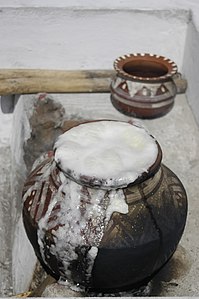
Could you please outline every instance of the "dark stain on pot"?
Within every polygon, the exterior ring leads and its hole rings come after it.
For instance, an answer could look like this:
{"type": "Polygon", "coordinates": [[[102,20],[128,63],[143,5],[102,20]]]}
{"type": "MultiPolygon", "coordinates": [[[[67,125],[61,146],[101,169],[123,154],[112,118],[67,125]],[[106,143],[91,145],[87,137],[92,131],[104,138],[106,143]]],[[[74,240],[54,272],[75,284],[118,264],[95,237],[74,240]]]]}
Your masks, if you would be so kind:
{"type": "Polygon", "coordinates": [[[185,248],[180,245],[179,245],[176,251],[172,257],[169,261],[162,269],[153,279],[152,284],[151,296],[161,296],[163,292],[165,287],[167,286],[171,288],[175,288],[179,286],[179,283],[181,279],[189,273],[192,263],[192,262],[191,258],[189,254],[185,249],[185,248]]]}

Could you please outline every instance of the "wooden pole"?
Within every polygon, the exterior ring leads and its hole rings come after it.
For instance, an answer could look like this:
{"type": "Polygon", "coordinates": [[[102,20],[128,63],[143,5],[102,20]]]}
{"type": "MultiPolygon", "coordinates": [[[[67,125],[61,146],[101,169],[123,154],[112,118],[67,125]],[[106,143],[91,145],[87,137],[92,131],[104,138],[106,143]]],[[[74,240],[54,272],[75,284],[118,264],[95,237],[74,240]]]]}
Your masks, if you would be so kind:
{"type": "Polygon", "coordinates": [[[99,92],[109,92],[109,88],[111,80],[114,75],[114,71],[110,70],[78,70],[73,71],[51,70],[26,70],[0,69],[0,95],[19,94],[30,94],[42,92],[51,93],[76,93],[99,92]]]}
{"type": "Polygon", "coordinates": [[[114,70],[61,70],[52,70],[32,69],[0,69],[0,80],[3,79],[28,78],[59,78],[63,79],[76,78],[82,79],[97,78],[106,78],[114,76],[115,72],[114,70]]]}
{"type": "MultiPolygon", "coordinates": [[[[103,92],[105,93],[110,92],[110,84],[112,79],[115,75],[115,70],[70,70],[66,71],[62,70],[52,70],[30,69],[0,69],[0,95],[29,94],[33,94],[42,92],[49,93],[95,93],[103,92]]],[[[186,89],[186,80],[185,80],[178,76],[175,83],[177,87],[178,93],[183,93],[186,89]]]]}

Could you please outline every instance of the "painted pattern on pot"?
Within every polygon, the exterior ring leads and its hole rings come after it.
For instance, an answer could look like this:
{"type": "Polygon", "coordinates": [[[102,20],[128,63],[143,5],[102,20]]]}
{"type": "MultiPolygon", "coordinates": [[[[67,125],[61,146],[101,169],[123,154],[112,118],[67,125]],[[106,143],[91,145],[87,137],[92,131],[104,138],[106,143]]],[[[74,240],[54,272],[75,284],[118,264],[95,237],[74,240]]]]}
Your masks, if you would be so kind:
{"type": "Polygon", "coordinates": [[[23,197],[24,204],[23,213],[24,224],[28,237],[34,248],[37,256],[46,271],[58,280],[66,281],[93,291],[115,292],[138,287],[149,281],[152,277],[168,260],[173,254],[182,235],[186,221],[187,207],[186,193],[180,181],[173,172],[161,163],[161,150],[158,144],[158,152],[157,157],[153,165],[133,182],[122,188],[105,188],[98,186],[89,186],[88,181],[86,185],[75,181],[64,172],[57,163],[53,153],[43,155],[41,159],[35,163],[34,170],[30,173],[24,186],[23,197]]]}
{"type": "Polygon", "coordinates": [[[114,65],[117,74],[111,83],[111,100],[115,108],[123,113],[134,117],[143,118],[155,118],[166,114],[172,109],[177,91],[176,86],[172,78],[177,72],[177,65],[171,60],[159,55],[134,53],[136,54],[128,54],[120,57],[115,60],[114,65]]]}

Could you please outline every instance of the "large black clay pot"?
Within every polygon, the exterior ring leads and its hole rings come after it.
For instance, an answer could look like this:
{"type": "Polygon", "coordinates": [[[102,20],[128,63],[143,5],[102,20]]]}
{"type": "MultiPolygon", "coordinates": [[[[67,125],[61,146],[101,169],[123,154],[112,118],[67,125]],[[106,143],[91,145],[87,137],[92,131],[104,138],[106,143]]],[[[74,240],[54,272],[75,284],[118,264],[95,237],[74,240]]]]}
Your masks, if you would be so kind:
{"type": "Polygon", "coordinates": [[[133,182],[122,188],[112,186],[108,188],[103,187],[104,182],[82,177],[80,181],[74,180],[71,172],[66,173],[55,159],[56,150],[43,156],[28,177],[24,186],[23,195],[24,204],[23,216],[26,232],[38,258],[47,272],[57,279],[68,280],[72,283],[93,291],[106,292],[113,292],[135,288],[149,281],[152,277],[172,256],[180,240],[185,226],[187,211],[187,200],[185,191],[180,181],[173,172],[161,163],[162,152],[157,142],[157,157],[153,164],[133,182]],[[105,222],[104,215],[110,204],[109,200],[119,200],[122,195],[128,207],[128,213],[123,213],[113,210],[108,222],[105,222]],[[80,220],[76,221],[78,225],[82,225],[83,229],[79,229],[80,234],[76,236],[76,231],[73,227],[76,214],[71,208],[71,199],[77,200],[74,208],[80,210],[80,220]],[[95,213],[89,214],[92,208],[92,195],[100,196],[100,200],[96,201],[95,213]],[[63,187],[63,179],[67,179],[67,184],[63,187]],[[73,190],[79,190],[78,196],[73,190]],[[72,197],[71,193],[75,194],[76,198],[72,197]]]}

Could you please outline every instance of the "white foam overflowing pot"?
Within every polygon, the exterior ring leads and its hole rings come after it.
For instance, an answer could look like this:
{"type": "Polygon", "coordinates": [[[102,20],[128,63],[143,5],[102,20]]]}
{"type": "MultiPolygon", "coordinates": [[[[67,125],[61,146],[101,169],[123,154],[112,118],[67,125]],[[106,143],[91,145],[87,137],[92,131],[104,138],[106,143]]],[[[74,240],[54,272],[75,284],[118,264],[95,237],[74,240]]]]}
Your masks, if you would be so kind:
{"type": "Polygon", "coordinates": [[[185,191],[181,183],[174,173],[161,163],[162,153],[158,142],[142,128],[135,125],[124,122],[108,120],[81,123],[70,129],[59,137],[54,147],[54,152],[46,154],[36,162],[24,186],[23,195],[24,206],[23,211],[24,224],[28,236],[38,258],[46,271],[58,280],[64,281],[71,286],[78,286],[89,291],[104,292],[115,292],[138,287],[149,281],[158,270],[167,262],[174,252],[180,240],[185,226],[187,211],[187,200],[185,191]]]}

